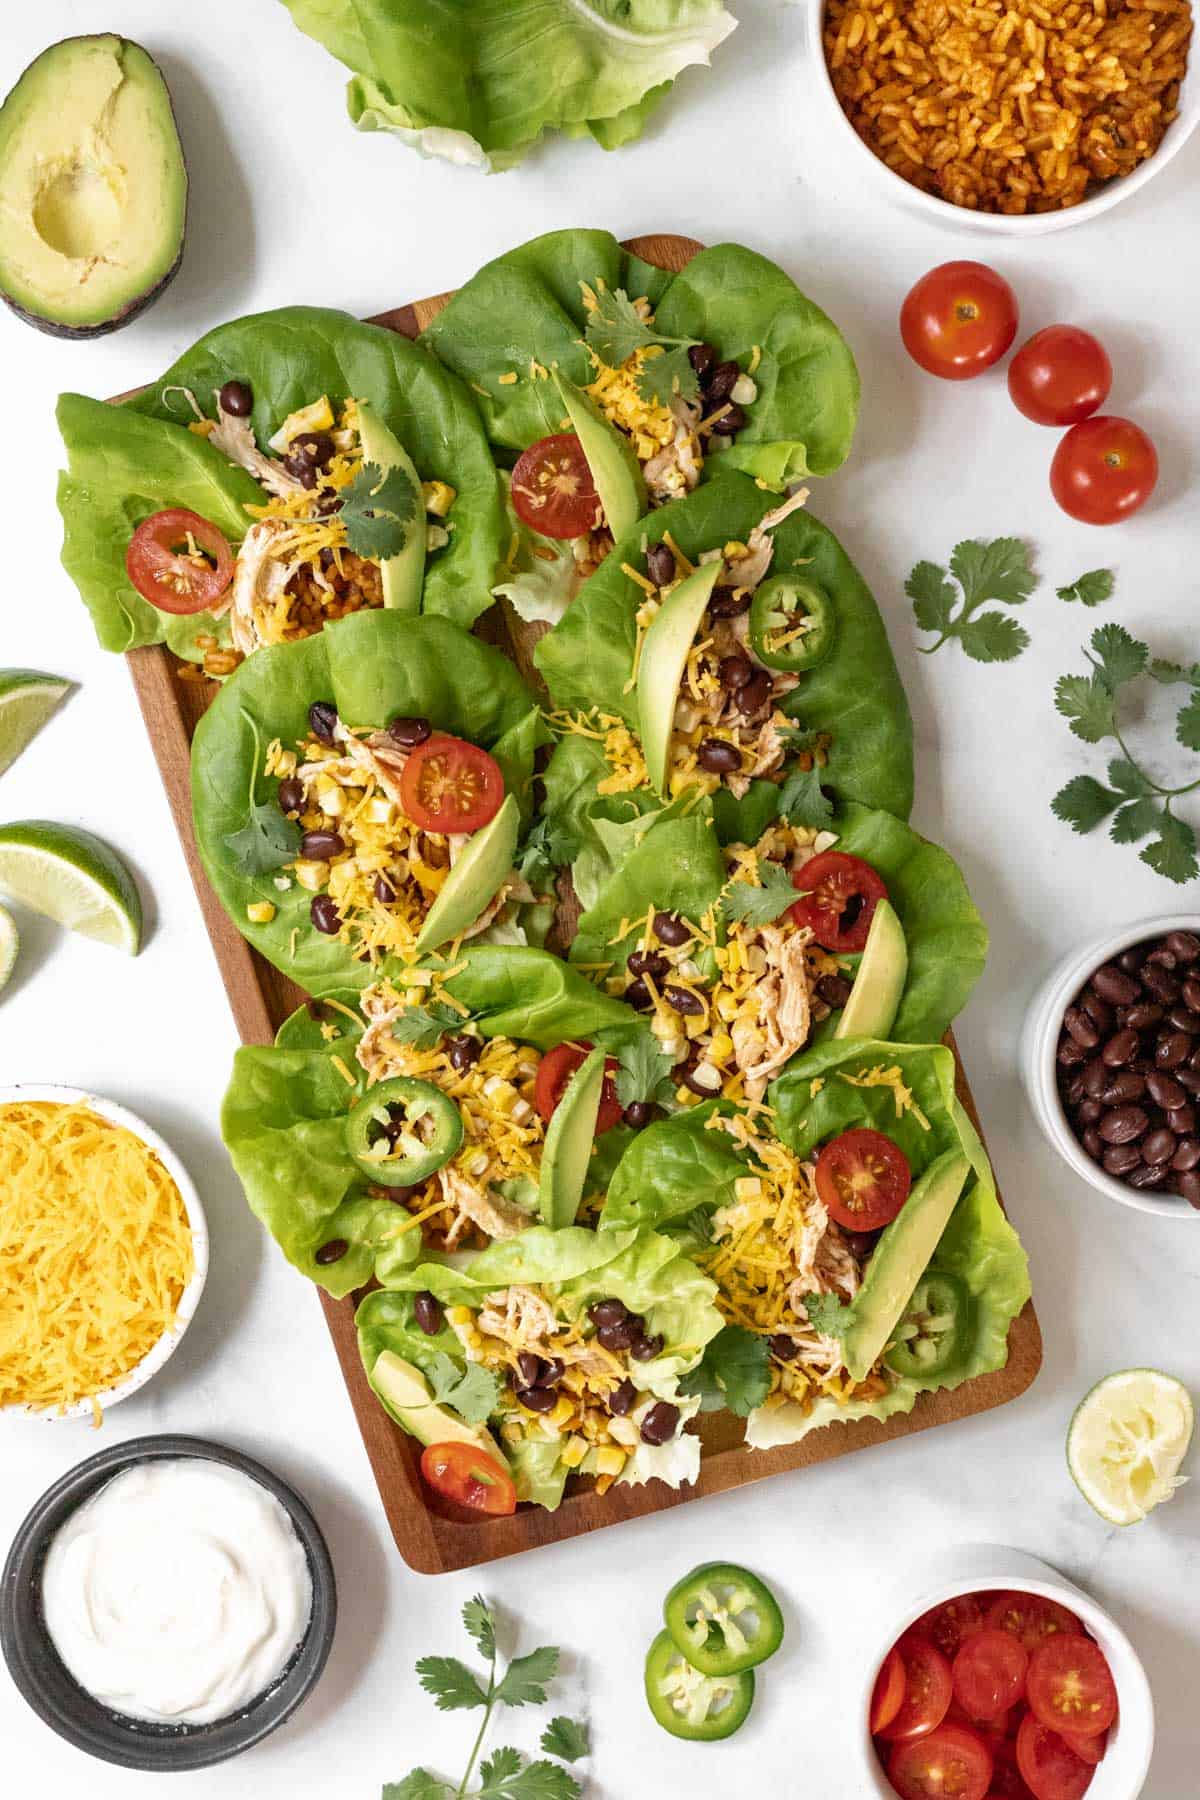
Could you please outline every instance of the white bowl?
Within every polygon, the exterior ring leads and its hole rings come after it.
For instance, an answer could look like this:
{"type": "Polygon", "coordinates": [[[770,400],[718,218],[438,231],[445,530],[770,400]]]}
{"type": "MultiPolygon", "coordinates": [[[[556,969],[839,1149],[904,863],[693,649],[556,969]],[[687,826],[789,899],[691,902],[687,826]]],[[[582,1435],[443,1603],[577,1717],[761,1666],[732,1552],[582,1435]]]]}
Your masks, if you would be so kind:
{"type": "MultiPolygon", "coordinates": [[[[839,141],[854,147],[852,153],[870,165],[881,191],[946,227],[993,236],[1038,236],[1076,226],[1111,209],[1147,183],[1177,155],[1200,122],[1200,84],[1190,65],[1181,87],[1178,116],[1166,132],[1158,150],[1128,175],[1113,180],[1090,198],[1073,207],[1046,213],[1015,215],[983,212],[959,206],[915,187],[894,171],[866,145],[847,117],[836,94],[826,62],[823,39],[824,0],[807,0],[810,59],[821,94],[839,141]]],[[[1190,57],[1200,56],[1200,46],[1193,42],[1190,57]]]]}
{"type": "Polygon", "coordinates": [[[1135,1189],[1113,1177],[1090,1158],[1071,1130],[1059,1097],[1056,1078],[1056,1052],[1064,1010],[1095,969],[1139,942],[1180,929],[1200,934],[1200,915],[1176,914],[1142,920],[1070,952],[1055,967],[1039,989],[1027,1013],[1020,1040],[1019,1057],[1022,1079],[1034,1114],[1047,1140],[1069,1166],[1096,1190],[1128,1207],[1165,1217],[1200,1220],[1200,1212],[1180,1196],[1135,1189]]]}
{"type": "Polygon", "coordinates": [[[958,1596],[982,1589],[1011,1590],[1055,1600],[1075,1613],[1095,1639],[1107,1659],[1118,1694],[1119,1716],[1087,1792],[1087,1800],[1137,1800],[1148,1774],[1154,1743],[1154,1708],[1144,1667],[1125,1633],[1093,1599],[1038,1558],[1015,1548],[979,1544],[960,1546],[915,1567],[895,1591],[889,1624],[881,1632],[877,1623],[863,1647],[863,1677],[856,1696],[853,1720],[855,1761],[860,1770],[862,1795],[895,1800],[897,1795],[881,1769],[869,1732],[869,1711],[875,1680],[885,1656],[903,1632],[928,1610],[958,1596]]]}
{"type": "Polygon", "coordinates": [[[57,1420],[94,1416],[93,1399],[105,1411],[132,1395],[166,1364],[180,1342],[196,1310],[208,1273],[209,1239],[205,1214],[195,1185],[170,1146],[145,1122],[115,1102],[82,1089],[62,1085],[20,1084],[0,1087],[0,1105],[19,1102],[83,1103],[101,1117],[128,1130],[156,1153],[177,1187],[184,1203],[192,1240],[194,1271],[181,1297],[173,1323],[140,1362],[114,1386],[58,1411],[42,1411],[23,1406],[0,1407],[0,1413],[57,1420]]]}

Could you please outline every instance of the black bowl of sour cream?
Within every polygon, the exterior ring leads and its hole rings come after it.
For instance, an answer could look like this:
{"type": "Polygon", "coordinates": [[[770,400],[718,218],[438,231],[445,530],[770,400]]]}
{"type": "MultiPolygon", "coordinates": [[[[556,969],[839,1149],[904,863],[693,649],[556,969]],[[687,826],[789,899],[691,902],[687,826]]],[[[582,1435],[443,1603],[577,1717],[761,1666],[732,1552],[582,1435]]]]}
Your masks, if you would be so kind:
{"type": "Polygon", "coordinates": [[[107,1448],[67,1473],[37,1501],[15,1536],[0,1583],[0,1647],[17,1688],[36,1713],[64,1739],[97,1758],[134,1769],[161,1772],[199,1768],[236,1756],[279,1726],[309,1695],[325,1667],[336,1624],[336,1584],[326,1543],[308,1506],[289,1485],[248,1455],[207,1440],[161,1434],[107,1448]]]}

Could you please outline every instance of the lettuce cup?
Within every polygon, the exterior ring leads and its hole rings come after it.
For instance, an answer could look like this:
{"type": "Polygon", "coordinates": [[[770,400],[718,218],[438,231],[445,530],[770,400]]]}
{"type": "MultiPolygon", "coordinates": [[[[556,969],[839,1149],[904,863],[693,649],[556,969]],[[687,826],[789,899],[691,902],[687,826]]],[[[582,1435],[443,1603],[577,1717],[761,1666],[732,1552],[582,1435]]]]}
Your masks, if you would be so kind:
{"type": "Polygon", "coordinates": [[[162,641],[199,671],[222,678],[260,646],[295,641],[350,613],[382,607],[438,613],[466,626],[487,606],[503,541],[503,510],[489,450],[469,394],[427,351],[394,333],[324,308],[291,307],[230,322],[211,331],[144,392],[116,406],[71,393],[61,396],[57,417],[69,460],[57,493],[65,531],[63,561],[90,612],[102,647],[119,651],[162,641]]]}

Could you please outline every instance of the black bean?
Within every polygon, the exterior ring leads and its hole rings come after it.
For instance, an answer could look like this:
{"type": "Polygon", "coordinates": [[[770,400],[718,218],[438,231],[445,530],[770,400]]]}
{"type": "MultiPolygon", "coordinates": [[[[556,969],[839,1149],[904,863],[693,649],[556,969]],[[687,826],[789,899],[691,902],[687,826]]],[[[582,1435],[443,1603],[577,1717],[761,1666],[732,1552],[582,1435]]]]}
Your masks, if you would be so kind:
{"type": "Polygon", "coordinates": [[[1182,984],[1182,998],[1185,1005],[1193,1012],[1200,1013],[1200,979],[1190,975],[1182,984]]]}
{"type": "Polygon", "coordinates": [[[794,1360],[798,1353],[799,1347],[795,1340],[790,1336],[784,1333],[771,1334],[768,1340],[768,1347],[771,1355],[781,1362],[788,1362],[794,1360]]]}
{"type": "Polygon", "coordinates": [[[755,667],[749,657],[739,652],[722,658],[718,665],[718,677],[723,687],[729,691],[738,691],[749,682],[755,671],[755,667]]]}
{"type": "Polygon", "coordinates": [[[1072,1039],[1086,1050],[1093,1050],[1101,1041],[1101,1033],[1096,1024],[1081,1008],[1073,1006],[1067,1009],[1064,1015],[1063,1024],[1072,1039]]]}
{"type": "Polygon", "coordinates": [[[1114,1074],[1099,1097],[1106,1106],[1120,1105],[1135,1101],[1140,1101],[1144,1096],[1146,1085],[1145,1078],[1130,1070],[1114,1074]]]}
{"type": "Polygon", "coordinates": [[[684,1016],[698,1016],[704,1013],[705,1007],[704,1000],[690,990],[673,983],[666,983],[663,989],[663,996],[666,1001],[675,1011],[684,1016]]]}
{"type": "Polygon", "coordinates": [[[651,1123],[656,1113],[656,1109],[650,1102],[636,1101],[627,1105],[623,1111],[623,1122],[632,1129],[641,1130],[651,1123]]]}
{"type": "Polygon", "coordinates": [[[640,1436],[645,1443],[656,1446],[665,1444],[674,1437],[680,1423],[680,1409],[668,1402],[659,1401],[645,1414],[640,1424],[640,1436]]]}
{"type": "Polygon", "coordinates": [[[709,377],[705,385],[707,401],[713,406],[718,405],[727,400],[738,380],[741,373],[738,363],[731,359],[718,364],[709,377]]]}
{"type": "Polygon", "coordinates": [[[1169,1111],[1184,1104],[1186,1097],[1185,1091],[1172,1076],[1156,1071],[1146,1077],[1146,1087],[1153,1101],[1164,1109],[1169,1111]]]}
{"type": "Polygon", "coordinates": [[[1120,954],[1117,960],[1120,969],[1129,974],[1137,974],[1140,970],[1147,954],[1147,945],[1132,946],[1120,954]]]}
{"type": "Polygon", "coordinates": [[[749,610],[752,597],[748,589],[737,589],[724,585],[718,585],[710,598],[708,609],[713,618],[729,618],[738,616],[749,610]]]}
{"type": "Polygon", "coordinates": [[[1126,1176],[1127,1183],[1136,1189],[1152,1189],[1162,1186],[1166,1182],[1169,1171],[1165,1165],[1153,1166],[1144,1164],[1126,1176]]]}
{"type": "Polygon", "coordinates": [[[1122,1024],[1140,1031],[1160,1022],[1164,1015],[1164,1008],[1156,1002],[1143,999],[1123,1010],[1122,1024]]]}
{"type": "Polygon", "coordinates": [[[1171,1160],[1171,1168],[1177,1172],[1187,1172],[1200,1166],[1200,1138],[1190,1134],[1178,1141],[1171,1160]]]}
{"type": "Polygon", "coordinates": [[[742,755],[735,745],[725,740],[714,738],[708,738],[701,741],[696,751],[697,762],[706,772],[720,774],[733,773],[742,767],[742,755]]]}
{"type": "Polygon", "coordinates": [[[342,853],[346,847],[342,838],[337,832],[324,829],[316,829],[306,832],[302,837],[300,847],[300,855],[307,861],[327,861],[342,853]]]}
{"type": "Polygon", "coordinates": [[[380,873],[375,876],[372,889],[375,900],[381,905],[387,906],[393,903],[397,897],[396,890],[385,876],[380,873]]]}
{"type": "Polygon", "coordinates": [[[446,1053],[453,1069],[461,1072],[473,1067],[479,1060],[482,1054],[483,1046],[481,1040],[465,1035],[458,1035],[449,1040],[446,1049],[446,1053]]]}
{"type": "Polygon", "coordinates": [[[1106,1035],[1112,1031],[1116,1023],[1114,1008],[1093,990],[1089,988],[1084,990],[1077,1003],[1102,1033],[1106,1035]]]}
{"type": "Polygon", "coordinates": [[[1178,1138],[1192,1135],[1197,1129],[1197,1108],[1192,1102],[1186,1101],[1181,1106],[1170,1108],[1165,1115],[1167,1123],[1178,1138]]]}
{"type": "Polygon", "coordinates": [[[299,479],[305,488],[316,486],[316,472],[325,468],[334,457],[335,447],[332,437],[326,432],[300,433],[290,444],[284,459],[284,466],[299,479]]]}
{"type": "Polygon", "coordinates": [[[1159,966],[1167,970],[1174,970],[1177,965],[1177,959],[1172,951],[1164,944],[1160,944],[1151,950],[1146,957],[1144,969],[1153,966],[1159,966]]]}
{"type": "Polygon", "coordinates": [[[705,342],[690,345],[688,352],[688,360],[699,379],[703,382],[717,364],[717,352],[712,344],[705,342]]]}
{"type": "Polygon", "coordinates": [[[1057,1062],[1064,1067],[1074,1067],[1085,1061],[1088,1054],[1086,1050],[1072,1038],[1068,1034],[1064,1033],[1060,1041],[1057,1053],[1057,1062]]]}
{"type": "Polygon", "coordinates": [[[319,701],[309,706],[308,715],[311,731],[318,739],[328,745],[333,745],[335,730],[338,724],[338,716],[336,708],[331,702],[319,701]]]}
{"type": "Polygon", "coordinates": [[[618,1323],[601,1325],[596,1333],[599,1343],[606,1349],[615,1353],[630,1349],[638,1330],[632,1320],[627,1319],[618,1323]]]}
{"type": "Polygon", "coordinates": [[[1190,1095],[1195,1096],[1200,1095],[1200,1072],[1189,1068],[1177,1070],[1177,1078],[1190,1095]]]}
{"type": "Polygon", "coordinates": [[[1166,1021],[1173,1029],[1183,1031],[1191,1035],[1200,1030],[1200,1019],[1181,1000],[1174,1003],[1167,1012],[1166,1021]]]}
{"type": "Polygon", "coordinates": [[[414,1313],[417,1323],[424,1334],[430,1336],[435,1335],[442,1329],[443,1317],[441,1305],[433,1294],[426,1289],[417,1293],[414,1298],[414,1313]]]}
{"type": "Polygon", "coordinates": [[[588,1309],[588,1316],[597,1326],[622,1322],[629,1316],[628,1309],[620,1299],[611,1296],[592,1304],[588,1309]]]}
{"type": "Polygon", "coordinates": [[[843,1230],[841,1233],[842,1241],[856,1258],[861,1262],[866,1260],[874,1251],[881,1231],[865,1232],[856,1232],[843,1230]]]}
{"type": "Polygon", "coordinates": [[[1111,1073],[1100,1058],[1094,1058],[1087,1065],[1083,1072],[1085,1090],[1091,1097],[1100,1097],[1108,1083],[1111,1073]]]}
{"type": "Polygon", "coordinates": [[[720,436],[732,436],[746,427],[747,415],[740,405],[730,402],[722,413],[713,421],[711,429],[714,434],[720,436]]]}
{"type": "Polygon", "coordinates": [[[1106,1147],[1102,1153],[1102,1165],[1108,1173],[1118,1176],[1123,1175],[1141,1164],[1141,1154],[1136,1144],[1124,1144],[1106,1147]]]}
{"type": "Polygon", "coordinates": [[[649,546],[646,554],[647,572],[652,582],[659,587],[669,584],[675,579],[676,571],[675,557],[668,545],[659,542],[649,546]]]}
{"type": "Polygon", "coordinates": [[[844,1006],[849,998],[852,990],[852,982],[840,974],[821,975],[816,984],[816,993],[833,1010],[844,1006]]]}
{"type": "Polygon", "coordinates": [[[330,1265],[340,1260],[347,1253],[349,1246],[348,1241],[343,1239],[332,1239],[320,1246],[314,1254],[314,1261],[321,1267],[330,1265]]]}
{"type": "Polygon", "coordinates": [[[559,1358],[551,1358],[541,1360],[541,1372],[540,1381],[541,1385],[556,1385],[560,1382],[565,1371],[565,1364],[559,1358]]]}
{"type": "Polygon", "coordinates": [[[631,1411],[638,1398],[638,1391],[630,1379],[626,1378],[608,1395],[606,1403],[609,1413],[618,1416],[625,1416],[631,1411]]]}
{"type": "Polygon", "coordinates": [[[219,405],[222,411],[235,417],[244,418],[251,414],[253,407],[253,392],[250,384],[242,380],[232,379],[225,382],[220,389],[218,397],[219,405]]]}
{"type": "Polygon", "coordinates": [[[1141,978],[1145,989],[1158,1000],[1166,1004],[1170,1004],[1180,997],[1181,985],[1175,976],[1157,965],[1147,965],[1142,972],[1141,978]]]}
{"type": "Polygon", "coordinates": [[[1092,976],[1092,985],[1103,998],[1114,1004],[1130,1005],[1138,999],[1139,991],[1137,983],[1125,972],[1111,964],[1105,964],[1092,976]]]}
{"type": "Polygon", "coordinates": [[[1140,1146],[1143,1162],[1155,1166],[1165,1164],[1171,1160],[1176,1148],[1176,1140],[1174,1134],[1166,1127],[1159,1127],[1148,1132],[1141,1142],[1140,1146]]]}
{"type": "Polygon", "coordinates": [[[766,670],[759,670],[736,694],[736,706],[743,715],[749,716],[761,710],[770,700],[773,689],[773,680],[766,670]]]}
{"type": "Polygon", "coordinates": [[[1088,1126],[1097,1124],[1104,1111],[1101,1101],[1093,1099],[1085,1098],[1079,1103],[1076,1116],[1081,1124],[1088,1126]]]}
{"type": "Polygon", "coordinates": [[[527,1389],[536,1386],[542,1371],[542,1360],[536,1355],[529,1352],[520,1352],[517,1357],[517,1368],[523,1388],[527,1389]]]}
{"type": "Polygon", "coordinates": [[[1194,1208],[1200,1209],[1200,1170],[1190,1170],[1178,1175],[1175,1184],[1175,1191],[1189,1203],[1194,1208]]]}
{"type": "Polygon", "coordinates": [[[1094,1160],[1100,1160],[1104,1149],[1103,1143],[1094,1127],[1090,1126],[1083,1131],[1080,1141],[1087,1152],[1094,1160]]]}
{"type": "Polygon", "coordinates": [[[1173,1029],[1160,1035],[1155,1051],[1154,1060],[1158,1069],[1165,1070],[1176,1069],[1186,1062],[1193,1053],[1194,1041],[1188,1033],[1173,1029]]]}
{"type": "Polygon", "coordinates": [[[536,1385],[527,1388],[515,1390],[515,1397],[520,1404],[530,1411],[543,1414],[552,1411],[557,1403],[558,1396],[553,1387],[536,1385]]]}
{"type": "Polygon", "coordinates": [[[406,748],[413,748],[427,741],[432,734],[432,724],[425,716],[399,715],[391,720],[387,727],[387,733],[396,743],[406,748]]]}
{"type": "Polygon", "coordinates": [[[297,813],[303,809],[305,801],[305,792],[303,783],[294,776],[281,781],[277,797],[280,810],[285,814],[297,813]]]}
{"type": "Polygon", "coordinates": [[[1107,1144],[1118,1145],[1125,1144],[1140,1137],[1146,1130],[1149,1124],[1148,1114],[1141,1108],[1130,1104],[1114,1108],[1106,1113],[1097,1128],[1100,1136],[1107,1144]]]}
{"type": "Polygon", "coordinates": [[[658,952],[638,950],[629,955],[626,966],[630,973],[635,976],[648,976],[658,981],[670,971],[669,960],[658,952]]]}
{"type": "Polygon", "coordinates": [[[665,1338],[661,1335],[643,1334],[635,1338],[630,1348],[630,1354],[633,1359],[639,1361],[651,1361],[661,1354],[665,1346],[665,1338]]]}
{"type": "Polygon", "coordinates": [[[1114,1034],[1105,1044],[1101,1052],[1101,1059],[1109,1068],[1118,1068],[1129,1062],[1139,1049],[1137,1033],[1127,1027],[1114,1034]]]}
{"type": "Polygon", "coordinates": [[[647,1011],[653,1009],[655,1003],[653,995],[645,980],[637,977],[626,990],[623,997],[627,1004],[639,1011],[647,1011]]]}
{"type": "Polygon", "coordinates": [[[1188,931],[1176,930],[1168,934],[1164,940],[1165,945],[1175,956],[1179,963],[1191,963],[1200,958],[1200,936],[1188,931]]]}
{"type": "Polygon", "coordinates": [[[693,935],[689,926],[675,913],[660,911],[655,914],[653,925],[654,932],[660,941],[672,947],[678,947],[687,942],[693,935]]]}
{"type": "Polygon", "coordinates": [[[673,1077],[682,1085],[701,1098],[712,1099],[720,1092],[721,1083],[715,1072],[703,1081],[698,1076],[699,1054],[694,1052],[691,1056],[673,1069],[673,1077]]]}
{"type": "Polygon", "coordinates": [[[325,935],[336,936],[341,929],[341,919],[335,904],[328,894],[320,894],[313,898],[310,908],[310,918],[315,929],[325,935]]]}

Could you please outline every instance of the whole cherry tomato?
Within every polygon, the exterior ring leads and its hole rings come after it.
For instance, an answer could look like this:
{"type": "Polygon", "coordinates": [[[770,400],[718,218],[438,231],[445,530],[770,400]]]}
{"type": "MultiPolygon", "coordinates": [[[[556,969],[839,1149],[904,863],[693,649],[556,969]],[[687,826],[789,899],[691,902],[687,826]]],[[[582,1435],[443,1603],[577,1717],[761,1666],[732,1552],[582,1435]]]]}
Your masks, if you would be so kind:
{"type": "Polygon", "coordinates": [[[927,372],[948,380],[973,379],[1005,355],[1015,338],[1019,319],[1017,300],[1009,284],[986,264],[963,260],[937,266],[918,281],[903,302],[900,317],[901,337],[910,356],[927,372]]]}
{"type": "Polygon", "coordinates": [[[1074,425],[1096,413],[1107,398],[1112,383],[1112,367],[1107,353],[1095,337],[1080,328],[1062,324],[1049,326],[1036,333],[1017,352],[1008,368],[1009,394],[1019,411],[1037,424],[1060,427],[1074,425]]]}
{"type": "Polygon", "coordinates": [[[1140,509],[1153,492],[1158,477],[1158,459],[1154,444],[1138,426],[1126,419],[1103,415],[1090,418],[1072,427],[1061,440],[1051,466],[1050,481],[1054,498],[1065,512],[1082,522],[1103,525],[1124,521],[1140,509]]]}

